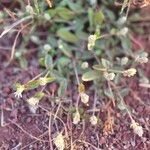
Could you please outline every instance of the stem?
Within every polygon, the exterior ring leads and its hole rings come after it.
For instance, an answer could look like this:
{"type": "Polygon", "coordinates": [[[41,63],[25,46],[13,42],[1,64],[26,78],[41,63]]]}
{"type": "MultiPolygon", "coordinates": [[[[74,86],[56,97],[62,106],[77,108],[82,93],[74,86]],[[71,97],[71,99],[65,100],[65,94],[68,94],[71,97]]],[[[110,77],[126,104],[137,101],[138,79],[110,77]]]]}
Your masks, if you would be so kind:
{"type": "Polygon", "coordinates": [[[76,78],[78,86],[79,84],[80,86],[80,83],[77,70],[75,61],[73,61],[73,66],[76,78]]]}
{"type": "Polygon", "coordinates": [[[125,107],[126,111],[128,114],[131,120],[132,123],[134,120],[131,115],[131,114],[126,105],[121,95],[116,86],[113,82],[111,82],[109,83],[113,86],[117,93],[120,99],[122,105],[125,107]]]}
{"type": "Polygon", "coordinates": [[[94,97],[94,98],[93,111],[94,109],[93,114],[94,116],[95,112],[95,111],[97,99],[97,92],[95,88],[94,97]]]}
{"type": "Polygon", "coordinates": [[[97,36],[97,40],[103,38],[111,37],[113,34],[107,34],[109,33],[102,35],[98,37],[97,36]]]}
{"type": "Polygon", "coordinates": [[[126,14],[126,19],[128,16],[131,4],[131,0],[129,0],[128,5],[128,6],[126,14]]]}
{"type": "Polygon", "coordinates": [[[109,68],[108,72],[121,73],[123,73],[123,71],[110,69],[109,68]]]}
{"type": "Polygon", "coordinates": [[[123,73],[123,71],[119,70],[110,69],[104,68],[97,68],[99,69],[94,69],[96,70],[106,72],[110,72],[119,73],[123,73]]]}
{"type": "Polygon", "coordinates": [[[96,54],[92,51],[92,53],[96,60],[99,65],[100,63],[100,61],[96,54]]]}
{"type": "MultiPolygon", "coordinates": [[[[44,77],[47,77],[50,72],[49,70],[44,77]]],[[[42,88],[41,92],[43,92],[44,88],[45,90],[46,85],[42,88]]]]}
{"type": "Polygon", "coordinates": [[[112,97],[111,99],[114,106],[115,106],[115,100],[114,95],[112,89],[110,85],[110,82],[108,80],[107,84],[108,82],[108,87],[112,97]]]}
{"type": "MultiPolygon", "coordinates": [[[[80,83],[77,70],[75,61],[73,61],[73,66],[76,78],[78,85],[79,87],[80,83]]],[[[78,111],[78,106],[80,98],[80,94],[79,93],[77,99],[76,104],[76,108],[78,111]]]]}
{"type": "Polygon", "coordinates": [[[30,15],[30,16],[25,17],[17,21],[11,25],[5,28],[5,30],[1,33],[0,38],[1,38],[6,34],[12,29],[23,22],[32,18],[34,17],[30,15]]]}

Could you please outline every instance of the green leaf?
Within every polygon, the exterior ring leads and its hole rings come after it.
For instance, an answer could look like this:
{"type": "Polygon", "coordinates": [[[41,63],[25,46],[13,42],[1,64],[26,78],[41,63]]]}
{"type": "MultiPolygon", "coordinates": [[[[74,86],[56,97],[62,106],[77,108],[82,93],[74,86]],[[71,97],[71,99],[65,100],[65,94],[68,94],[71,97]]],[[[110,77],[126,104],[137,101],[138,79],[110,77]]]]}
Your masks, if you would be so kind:
{"type": "Polygon", "coordinates": [[[36,93],[34,97],[39,99],[40,100],[44,97],[44,93],[43,92],[40,92],[36,93]]]}
{"type": "Polygon", "coordinates": [[[47,54],[46,53],[45,60],[45,66],[48,70],[49,69],[51,68],[52,70],[53,66],[53,61],[51,55],[47,54]]]}
{"type": "Polygon", "coordinates": [[[28,62],[24,57],[20,57],[19,60],[20,65],[22,69],[26,69],[28,66],[28,62]]]}
{"type": "Polygon", "coordinates": [[[44,13],[48,13],[51,17],[51,18],[55,16],[57,14],[57,10],[55,9],[50,9],[44,13]]]}
{"type": "Polygon", "coordinates": [[[119,102],[117,105],[117,106],[121,111],[125,111],[126,109],[126,105],[122,104],[124,103],[119,102]]]}
{"type": "Polygon", "coordinates": [[[96,71],[90,70],[92,71],[89,71],[83,74],[82,79],[84,81],[91,81],[96,79],[100,77],[100,73],[96,71]]]}
{"type": "Polygon", "coordinates": [[[60,97],[64,95],[66,91],[67,87],[67,81],[66,80],[62,80],[60,83],[60,85],[58,91],[58,96],[60,97]]]}
{"type": "Polygon", "coordinates": [[[60,65],[64,67],[64,66],[68,66],[68,64],[69,64],[71,60],[69,58],[65,57],[62,56],[58,61],[58,65],[60,65]]]}
{"type": "Polygon", "coordinates": [[[109,98],[114,100],[114,96],[112,92],[112,91],[109,90],[111,89],[104,89],[104,94],[109,98]]]}
{"type": "Polygon", "coordinates": [[[73,10],[74,11],[80,13],[78,12],[82,12],[82,7],[80,3],[81,2],[76,2],[76,3],[69,1],[67,1],[69,8],[73,10]]]}
{"type": "Polygon", "coordinates": [[[131,49],[132,49],[132,45],[130,39],[127,37],[122,37],[121,42],[121,44],[125,53],[128,55],[133,55],[133,53],[131,49]]]}
{"type": "Polygon", "coordinates": [[[101,65],[95,65],[94,64],[93,69],[100,71],[106,71],[108,70],[101,65]]]}
{"type": "Polygon", "coordinates": [[[40,66],[45,67],[45,60],[42,56],[42,58],[39,58],[39,61],[38,59],[40,66]]]}
{"type": "Polygon", "coordinates": [[[55,80],[57,79],[54,77],[47,77],[46,79],[48,84],[49,83],[50,83],[54,81],[55,80]]]}
{"type": "Polygon", "coordinates": [[[69,8],[62,7],[58,7],[57,9],[56,7],[57,14],[63,19],[67,21],[73,18],[74,16],[74,12],[68,9],[69,8]]]}
{"type": "Polygon", "coordinates": [[[35,81],[29,81],[26,85],[25,83],[25,87],[29,90],[34,89],[38,87],[40,85],[38,80],[33,80],[35,81]]]}
{"type": "Polygon", "coordinates": [[[103,11],[99,11],[95,13],[94,16],[94,23],[97,27],[97,25],[101,25],[104,20],[104,16],[102,12],[103,11]]]}
{"type": "Polygon", "coordinates": [[[122,97],[124,97],[128,95],[130,90],[128,89],[130,88],[124,88],[122,89],[121,89],[120,93],[122,97]]]}
{"type": "Polygon", "coordinates": [[[68,42],[75,43],[79,40],[78,39],[75,34],[71,33],[67,28],[62,28],[57,31],[57,36],[64,40],[68,42]]]}
{"type": "Polygon", "coordinates": [[[103,58],[101,60],[103,67],[107,68],[111,68],[112,66],[112,62],[109,61],[103,58]]]}
{"type": "Polygon", "coordinates": [[[59,44],[59,48],[66,56],[71,57],[72,57],[71,47],[70,47],[65,43],[61,41],[59,44]]]}
{"type": "Polygon", "coordinates": [[[94,14],[93,9],[89,8],[88,11],[88,17],[90,25],[90,27],[93,27],[94,22],[93,19],[94,14]]]}

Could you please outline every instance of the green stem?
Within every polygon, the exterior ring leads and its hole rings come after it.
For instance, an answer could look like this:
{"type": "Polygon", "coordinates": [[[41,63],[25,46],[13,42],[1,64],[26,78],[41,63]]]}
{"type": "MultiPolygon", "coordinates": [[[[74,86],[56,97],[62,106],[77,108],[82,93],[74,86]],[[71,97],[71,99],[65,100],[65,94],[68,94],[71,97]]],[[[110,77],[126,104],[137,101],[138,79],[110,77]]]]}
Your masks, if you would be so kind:
{"type": "Polygon", "coordinates": [[[123,73],[123,71],[119,70],[110,69],[104,68],[101,68],[97,69],[98,71],[107,72],[119,73],[123,73]]]}

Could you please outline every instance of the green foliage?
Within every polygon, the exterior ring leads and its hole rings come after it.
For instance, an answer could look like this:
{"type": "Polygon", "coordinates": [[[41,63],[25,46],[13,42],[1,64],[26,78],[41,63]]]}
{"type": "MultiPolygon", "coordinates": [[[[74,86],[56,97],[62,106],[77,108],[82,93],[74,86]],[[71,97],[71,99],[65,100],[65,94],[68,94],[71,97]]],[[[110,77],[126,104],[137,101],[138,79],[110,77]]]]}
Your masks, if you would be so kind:
{"type": "MultiPolygon", "coordinates": [[[[101,79],[105,76],[105,80],[112,79],[116,75],[114,82],[118,84],[120,80],[120,76],[127,67],[126,63],[130,64],[133,62],[125,62],[125,59],[117,57],[120,55],[124,55],[128,57],[133,57],[132,47],[131,42],[127,34],[122,32],[127,30],[126,26],[126,22],[118,22],[122,19],[119,18],[117,22],[115,13],[119,13],[121,10],[111,11],[110,7],[114,4],[114,1],[109,2],[103,1],[101,3],[101,8],[96,9],[95,4],[90,2],[91,3],[87,3],[80,1],[74,3],[68,0],[61,1],[55,1],[54,6],[50,9],[46,7],[46,3],[42,2],[35,2],[33,6],[28,8],[28,13],[24,12],[24,15],[30,15],[33,17],[32,24],[31,37],[29,36],[24,39],[27,44],[30,40],[39,46],[39,61],[40,65],[50,72],[47,79],[47,83],[54,81],[54,80],[58,82],[60,86],[58,92],[58,96],[63,96],[66,90],[67,90],[68,78],[72,74],[73,70],[72,65],[72,59],[75,59],[79,61],[77,68],[79,74],[82,73],[82,81],[93,81],[101,79]],[[81,61],[95,60],[95,56],[98,64],[94,61],[93,61],[92,70],[89,67],[84,73],[81,69],[81,61]],[[97,36],[96,42],[90,39],[91,44],[95,44],[92,47],[92,52],[87,51],[87,39],[90,34],[97,36]],[[40,26],[45,26],[47,35],[45,40],[40,39],[40,33],[36,29],[40,26]],[[43,45],[44,49],[40,47],[40,43],[43,45]],[[50,24],[50,28],[47,28],[47,24],[50,24]]],[[[40,84],[39,79],[30,81],[26,84],[27,89],[32,89],[37,88],[40,84]]],[[[27,62],[24,58],[19,60],[22,68],[27,68],[27,62]]],[[[126,6],[126,0],[122,7],[121,12],[122,14],[126,6]]],[[[110,97],[110,94],[104,89],[105,94],[110,97]]],[[[22,56],[21,52],[18,56],[22,56]]]]}
{"type": "MultiPolygon", "coordinates": [[[[16,89],[15,96],[22,97],[22,93],[28,90],[32,90],[37,89],[42,86],[42,90],[38,92],[29,99],[30,104],[35,104],[45,96],[44,90],[48,93],[45,89],[48,84],[55,82],[58,87],[56,91],[52,91],[52,95],[62,101],[55,102],[58,104],[64,103],[68,104],[66,109],[63,105],[62,108],[68,113],[74,113],[79,111],[78,116],[84,119],[90,117],[86,117],[86,104],[83,108],[77,97],[81,98],[81,93],[85,94],[85,92],[93,93],[95,92],[96,97],[85,95],[90,97],[92,106],[88,107],[95,109],[97,102],[95,100],[97,95],[117,103],[117,107],[122,111],[126,112],[130,115],[130,108],[125,104],[123,99],[129,94],[130,88],[122,86],[122,81],[129,77],[135,76],[138,64],[142,64],[148,61],[148,55],[142,48],[136,53],[132,51],[132,44],[130,32],[130,27],[132,27],[132,22],[126,20],[126,9],[129,0],[125,0],[121,9],[115,6],[115,0],[105,1],[107,0],[97,1],[82,1],[60,0],[53,1],[53,7],[49,8],[46,1],[35,1],[31,2],[31,6],[26,7],[25,3],[20,1],[20,5],[21,9],[17,8],[20,13],[16,13],[15,17],[19,20],[5,29],[0,36],[1,38],[14,28],[21,24],[22,26],[29,22],[28,28],[23,29],[29,34],[22,36],[22,43],[20,44],[20,48],[16,48],[14,57],[19,61],[21,68],[27,69],[29,64],[25,56],[30,50],[30,46],[37,51],[41,74],[37,76],[23,85],[19,84],[16,85],[16,89]],[[82,84],[82,81],[91,83],[88,88],[87,86],[82,84]],[[87,67],[82,67],[82,62],[87,62],[87,67]],[[65,101],[72,93],[71,101],[65,101]],[[78,92],[77,86],[81,88],[78,92]],[[74,94],[78,95],[74,99],[74,94]],[[86,88],[92,91],[86,91],[86,88]],[[69,87],[74,87],[71,89],[67,88],[69,87]],[[73,92],[70,94],[70,89],[73,92]]],[[[139,69],[138,70],[141,82],[149,83],[149,79],[144,76],[144,72],[139,69]]],[[[8,17],[6,13],[1,18],[8,17]]]]}
{"type": "Polygon", "coordinates": [[[100,73],[96,71],[90,70],[92,71],[89,71],[83,74],[82,79],[84,81],[91,81],[96,79],[100,77],[100,73]]]}
{"type": "Polygon", "coordinates": [[[75,34],[74,34],[69,31],[67,30],[69,29],[63,28],[62,28],[58,30],[57,33],[58,37],[59,37],[64,40],[68,42],[75,43],[79,40],[78,39],[75,34]]]}

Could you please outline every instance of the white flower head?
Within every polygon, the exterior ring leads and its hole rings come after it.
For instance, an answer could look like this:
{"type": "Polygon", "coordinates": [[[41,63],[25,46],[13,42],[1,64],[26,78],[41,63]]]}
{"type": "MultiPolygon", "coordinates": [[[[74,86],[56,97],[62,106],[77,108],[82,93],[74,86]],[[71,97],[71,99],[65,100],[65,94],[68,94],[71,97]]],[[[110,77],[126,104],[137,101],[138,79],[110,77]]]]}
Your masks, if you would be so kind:
{"type": "Polygon", "coordinates": [[[59,133],[54,139],[54,143],[56,146],[58,150],[64,150],[65,149],[65,145],[64,136],[63,137],[62,133],[59,133]]]}
{"type": "Polygon", "coordinates": [[[89,101],[89,97],[86,93],[82,92],[81,94],[80,92],[81,101],[85,104],[87,104],[89,101]]]}
{"type": "Polygon", "coordinates": [[[39,99],[35,97],[30,97],[32,98],[27,99],[28,104],[32,106],[35,106],[39,103],[39,99]]]}
{"type": "Polygon", "coordinates": [[[51,18],[50,14],[46,13],[45,12],[44,17],[48,22],[51,18]]]}
{"type": "Polygon", "coordinates": [[[143,133],[143,129],[142,126],[140,126],[137,122],[133,121],[130,127],[133,129],[134,133],[138,135],[140,137],[142,137],[143,133]]]}
{"type": "Polygon", "coordinates": [[[119,36],[126,36],[129,30],[127,27],[125,27],[121,29],[117,34],[119,36]]]}
{"type": "Polygon", "coordinates": [[[117,21],[119,25],[122,25],[126,22],[127,18],[126,16],[122,16],[122,17],[117,20],[119,21],[117,21]]]}
{"type": "Polygon", "coordinates": [[[92,125],[96,125],[98,121],[97,117],[94,115],[93,114],[90,118],[90,122],[92,125]]]}
{"type": "Polygon", "coordinates": [[[44,77],[40,77],[39,79],[40,85],[44,86],[45,85],[47,84],[47,78],[44,77]]]}
{"type": "Polygon", "coordinates": [[[17,85],[17,88],[15,94],[14,92],[15,97],[19,97],[18,98],[22,97],[22,94],[25,89],[24,85],[19,85],[21,84],[17,85]]]}
{"type": "Polygon", "coordinates": [[[74,124],[78,124],[80,121],[80,115],[78,111],[79,110],[77,110],[74,115],[73,122],[74,124]]]}
{"type": "Polygon", "coordinates": [[[51,45],[47,44],[46,43],[43,47],[45,51],[49,51],[51,49],[51,45]]]}
{"type": "Polygon", "coordinates": [[[92,49],[95,45],[95,40],[96,42],[97,36],[95,35],[90,35],[88,38],[88,47],[87,45],[88,49],[88,50],[92,50],[92,49]]]}
{"type": "Polygon", "coordinates": [[[88,62],[83,62],[81,66],[82,69],[87,69],[89,66],[88,62]]]}
{"type": "Polygon", "coordinates": [[[142,57],[140,58],[141,57],[137,58],[137,60],[136,61],[142,64],[147,63],[148,62],[148,58],[146,57],[142,57]]]}
{"type": "Polygon", "coordinates": [[[132,68],[128,69],[124,71],[123,70],[123,75],[129,77],[131,77],[135,75],[137,71],[135,68],[132,68]]]}
{"type": "Polygon", "coordinates": [[[141,64],[147,63],[148,61],[148,53],[144,52],[143,52],[139,54],[135,57],[135,61],[141,64]]]}
{"type": "Polygon", "coordinates": [[[128,57],[123,57],[121,60],[121,65],[126,65],[127,64],[129,60],[128,57]]]}
{"type": "Polygon", "coordinates": [[[32,15],[33,13],[34,15],[34,11],[32,6],[28,5],[26,7],[26,12],[32,15]]]}
{"type": "Polygon", "coordinates": [[[103,74],[106,80],[110,81],[114,79],[115,77],[115,73],[112,73],[104,72],[104,74],[103,74]]]}
{"type": "Polygon", "coordinates": [[[90,0],[90,4],[93,5],[95,5],[97,1],[98,0],[90,0]]]}

